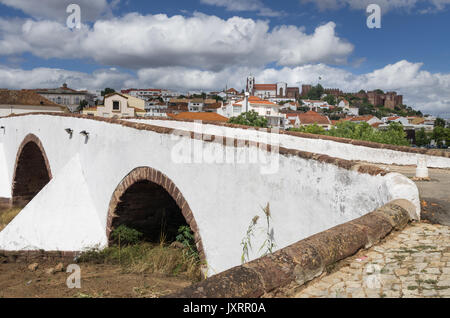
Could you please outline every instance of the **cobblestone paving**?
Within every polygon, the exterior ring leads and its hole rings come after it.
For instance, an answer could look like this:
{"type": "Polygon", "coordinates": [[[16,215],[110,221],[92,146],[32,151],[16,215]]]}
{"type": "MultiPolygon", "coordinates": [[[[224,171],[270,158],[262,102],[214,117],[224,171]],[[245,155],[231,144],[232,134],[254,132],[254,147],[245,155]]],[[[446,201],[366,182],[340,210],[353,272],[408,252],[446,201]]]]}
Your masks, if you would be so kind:
{"type": "Polygon", "coordinates": [[[439,297],[450,298],[450,227],[423,223],[413,223],[402,231],[392,234],[383,242],[344,261],[345,265],[337,271],[311,282],[307,287],[294,296],[304,298],[326,297],[331,298],[378,298],[382,297],[393,298],[403,297],[408,298],[439,297]]]}

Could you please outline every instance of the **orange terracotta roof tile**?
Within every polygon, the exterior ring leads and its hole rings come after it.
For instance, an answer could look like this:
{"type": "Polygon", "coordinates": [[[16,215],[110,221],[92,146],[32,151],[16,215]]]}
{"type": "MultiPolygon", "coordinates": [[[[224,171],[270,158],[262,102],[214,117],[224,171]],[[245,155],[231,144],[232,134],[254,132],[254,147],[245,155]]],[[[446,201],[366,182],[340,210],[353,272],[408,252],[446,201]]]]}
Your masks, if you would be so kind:
{"type": "Polygon", "coordinates": [[[297,115],[300,119],[301,124],[314,124],[314,123],[323,125],[327,125],[331,124],[331,123],[328,117],[321,115],[316,112],[312,111],[308,111],[308,112],[301,114],[297,115]]]}
{"type": "Polygon", "coordinates": [[[277,85],[275,84],[255,84],[254,86],[255,90],[275,90],[277,89],[277,85]]]}
{"type": "Polygon", "coordinates": [[[220,115],[216,113],[208,112],[182,112],[172,117],[178,119],[196,120],[209,121],[213,121],[228,122],[228,118],[220,115]]]}
{"type": "Polygon", "coordinates": [[[67,109],[67,107],[57,104],[45,98],[39,94],[32,90],[10,90],[4,89],[6,90],[0,90],[0,104],[7,105],[20,105],[43,106],[54,106],[59,107],[62,109],[67,109]]]}

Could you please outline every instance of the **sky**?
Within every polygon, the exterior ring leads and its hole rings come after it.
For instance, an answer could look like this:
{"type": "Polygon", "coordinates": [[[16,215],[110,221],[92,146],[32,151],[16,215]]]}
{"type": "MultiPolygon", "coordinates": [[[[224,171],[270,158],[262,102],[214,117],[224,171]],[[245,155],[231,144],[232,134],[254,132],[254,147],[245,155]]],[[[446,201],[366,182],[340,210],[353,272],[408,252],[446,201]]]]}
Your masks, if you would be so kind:
{"type": "Polygon", "coordinates": [[[243,89],[248,75],[255,75],[257,83],[287,82],[291,86],[320,83],[325,87],[341,89],[346,92],[377,89],[396,91],[404,96],[404,103],[427,114],[450,118],[450,0],[190,0],[38,0],[0,0],[0,87],[13,89],[58,87],[67,82],[70,88],[95,90],[111,87],[116,89],[131,88],[166,88],[178,91],[200,90],[209,91],[233,87],[239,90],[243,89]],[[79,4],[81,11],[81,28],[70,29],[66,23],[70,13],[65,12],[70,3],[79,4]],[[369,4],[378,4],[381,9],[381,28],[368,28],[367,21],[369,15],[366,11],[369,4]]]}

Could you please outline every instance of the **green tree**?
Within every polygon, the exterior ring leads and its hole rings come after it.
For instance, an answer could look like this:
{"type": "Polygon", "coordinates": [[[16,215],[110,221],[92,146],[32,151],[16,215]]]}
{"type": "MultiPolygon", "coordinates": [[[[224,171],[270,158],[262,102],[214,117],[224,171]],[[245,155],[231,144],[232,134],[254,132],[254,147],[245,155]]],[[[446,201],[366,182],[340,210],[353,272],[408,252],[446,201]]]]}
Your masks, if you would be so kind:
{"type": "Polygon", "coordinates": [[[416,145],[420,147],[428,145],[430,141],[426,133],[424,128],[422,128],[416,132],[416,145]]]}
{"type": "Polygon", "coordinates": [[[82,111],[87,105],[88,107],[88,102],[85,100],[81,100],[78,108],[78,111],[82,111]]]}
{"type": "Polygon", "coordinates": [[[252,111],[241,113],[239,116],[230,118],[229,123],[242,125],[260,127],[264,127],[264,128],[268,127],[268,121],[265,117],[257,115],[259,114],[253,110],[250,110],[252,111]]]}
{"type": "Polygon", "coordinates": [[[105,90],[101,91],[101,96],[104,96],[115,92],[115,90],[111,88],[105,88],[105,90]]]}
{"type": "Polygon", "coordinates": [[[433,130],[432,137],[435,141],[438,146],[442,146],[443,145],[443,141],[446,140],[446,128],[445,128],[441,126],[435,126],[433,130]]]}
{"type": "Polygon", "coordinates": [[[320,126],[316,123],[312,124],[314,125],[301,126],[300,128],[294,128],[290,129],[290,131],[301,132],[305,133],[318,134],[322,135],[326,134],[326,130],[322,127],[320,126]]]}
{"type": "Polygon", "coordinates": [[[336,99],[334,95],[328,95],[324,98],[322,99],[327,102],[330,105],[336,105],[336,99]]]}
{"type": "Polygon", "coordinates": [[[402,125],[398,123],[391,123],[387,130],[378,130],[374,128],[365,122],[357,123],[346,121],[339,124],[326,133],[331,136],[340,137],[354,139],[359,140],[363,140],[387,144],[400,145],[410,145],[406,138],[406,134],[403,129],[402,125]]]}
{"type": "Polygon", "coordinates": [[[307,98],[315,100],[319,100],[324,93],[324,89],[321,84],[317,84],[319,85],[312,87],[310,91],[308,92],[307,97],[307,98]]]}
{"type": "Polygon", "coordinates": [[[437,117],[439,118],[436,118],[435,122],[434,127],[443,127],[443,129],[446,125],[446,123],[444,119],[437,117]]]}

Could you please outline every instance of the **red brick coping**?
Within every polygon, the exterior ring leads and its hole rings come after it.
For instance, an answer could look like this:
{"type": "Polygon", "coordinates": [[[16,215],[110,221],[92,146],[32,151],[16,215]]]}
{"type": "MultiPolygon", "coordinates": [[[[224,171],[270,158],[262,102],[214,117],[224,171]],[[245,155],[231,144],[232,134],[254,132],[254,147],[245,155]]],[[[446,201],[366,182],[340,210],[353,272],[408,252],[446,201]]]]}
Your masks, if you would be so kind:
{"type": "MultiPolygon", "coordinates": [[[[273,133],[311,139],[317,139],[326,140],[371,148],[384,149],[410,153],[421,154],[440,157],[450,158],[450,152],[434,149],[428,149],[416,148],[405,146],[399,146],[359,140],[355,140],[346,138],[321,135],[281,130],[275,130],[248,126],[212,121],[202,121],[203,124],[213,125],[232,128],[251,129],[273,133]]],[[[196,122],[193,120],[156,117],[129,117],[121,119],[116,119],[99,117],[95,117],[87,115],[77,114],[55,113],[35,112],[37,113],[15,114],[0,118],[16,117],[32,115],[44,115],[66,117],[71,117],[88,119],[112,123],[143,130],[152,130],[156,132],[169,134],[175,129],[164,128],[160,131],[155,130],[154,128],[160,128],[160,127],[147,124],[136,123],[127,121],[133,119],[143,120],[147,119],[154,120],[161,120],[187,122],[196,122]],[[141,127],[141,125],[145,125],[153,127],[153,129],[146,129],[141,127]],[[130,125],[124,124],[126,123],[130,123],[130,125]]]]}
{"type": "MultiPolygon", "coordinates": [[[[329,155],[319,154],[281,147],[278,147],[278,153],[287,156],[294,156],[309,160],[315,160],[321,162],[335,165],[342,168],[372,175],[385,175],[390,172],[372,165],[360,164],[355,161],[351,161],[343,159],[327,156],[329,155]]],[[[184,132],[178,129],[169,128],[146,124],[131,122],[126,120],[98,117],[76,114],[54,113],[30,113],[26,114],[11,115],[3,118],[39,115],[85,119],[119,125],[130,128],[147,131],[152,131],[161,134],[170,134],[184,132]]],[[[225,138],[222,136],[209,135],[201,136],[194,132],[185,131],[186,135],[193,139],[203,138],[203,141],[220,143],[228,147],[230,138],[225,138]]],[[[235,147],[245,147],[254,146],[271,152],[273,146],[260,142],[244,141],[234,138],[232,140],[235,147]]],[[[237,128],[252,128],[252,127],[224,124],[227,126],[237,128]]]]}
{"type": "Polygon", "coordinates": [[[108,238],[112,229],[112,223],[113,219],[116,215],[114,213],[120,201],[120,197],[125,193],[128,188],[137,182],[147,180],[156,184],[164,188],[177,204],[181,211],[187,223],[190,227],[194,234],[194,238],[201,261],[205,261],[205,255],[201,238],[199,234],[198,227],[193,214],[188,204],[180,190],[177,187],[166,175],[159,171],[149,167],[138,167],[129,173],[120,183],[112,195],[108,210],[106,234],[108,238]]]}
{"type": "Polygon", "coordinates": [[[286,288],[298,287],[320,275],[325,271],[326,267],[355,254],[358,250],[372,246],[388,235],[392,231],[404,228],[409,222],[409,211],[416,209],[408,200],[396,200],[370,213],[359,218],[317,234],[295,243],[276,252],[240,266],[235,267],[166,297],[169,298],[256,298],[275,291],[281,291],[286,288]]]}
{"type": "MultiPolygon", "coordinates": [[[[329,136],[298,132],[288,131],[280,129],[273,132],[278,132],[279,134],[292,136],[311,139],[317,139],[326,140],[343,143],[372,148],[393,150],[396,151],[420,154],[450,158],[450,152],[434,149],[429,149],[415,148],[407,146],[401,146],[385,144],[374,142],[350,139],[346,138],[329,136]]],[[[213,125],[232,128],[251,129],[262,131],[266,131],[272,133],[272,129],[268,129],[256,127],[212,121],[202,121],[203,124],[213,125]]],[[[134,119],[143,120],[147,119],[154,120],[180,121],[185,122],[195,122],[194,120],[166,118],[150,116],[148,117],[135,117],[123,118],[126,119],[134,119]]]]}

